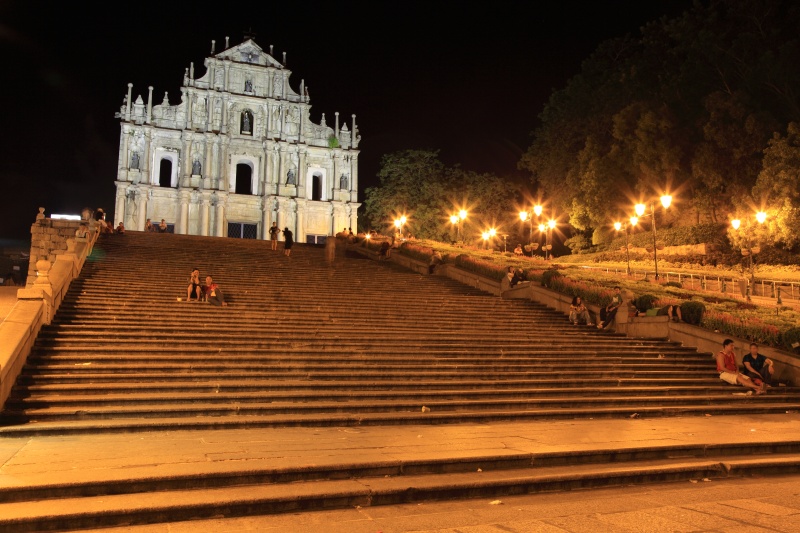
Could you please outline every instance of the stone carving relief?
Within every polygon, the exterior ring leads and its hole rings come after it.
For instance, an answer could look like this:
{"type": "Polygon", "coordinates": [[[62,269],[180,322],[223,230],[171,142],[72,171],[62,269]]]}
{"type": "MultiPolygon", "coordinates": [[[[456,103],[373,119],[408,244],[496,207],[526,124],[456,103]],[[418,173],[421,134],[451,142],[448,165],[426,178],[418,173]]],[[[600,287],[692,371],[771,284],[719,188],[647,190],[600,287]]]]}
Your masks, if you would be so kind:
{"type": "Polygon", "coordinates": [[[248,79],[245,80],[244,87],[244,91],[247,93],[252,93],[253,91],[253,85],[252,80],[248,78],[248,79]]]}
{"type": "Polygon", "coordinates": [[[283,92],[283,79],[281,73],[275,76],[273,83],[273,97],[278,98],[282,96],[283,92]]]}
{"type": "Polygon", "coordinates": [[[340,189],[346,190],[348,189],[349,179],[348,174],[344,173],[343,173],[340,178],[340,189]]]}
{"type": "Polygon", "coordinates": [[[299,113],[297,106],[290,106],[287,111],[285,123],[286,129],[286,134],[291,135],[295,135],[298,133],[299,113]]]}

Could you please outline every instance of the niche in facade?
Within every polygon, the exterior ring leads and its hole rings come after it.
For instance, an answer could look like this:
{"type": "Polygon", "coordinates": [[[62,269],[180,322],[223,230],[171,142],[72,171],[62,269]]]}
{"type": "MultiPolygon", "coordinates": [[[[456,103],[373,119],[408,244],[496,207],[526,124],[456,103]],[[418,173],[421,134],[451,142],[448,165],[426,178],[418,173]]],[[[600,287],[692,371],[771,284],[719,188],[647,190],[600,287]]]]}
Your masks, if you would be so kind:
{"type": "Polygon", "coordinates": [[[316,173],[312,175],[312,182],[311,201],[318,201],[322,200],[322,175],[316,173]]]}
{"type": "Polygon", "coordinates": [[[161,158],[159,166],[159,177],[158,182],[160,187],[171,187],[172,165],[172,161],[167,158],[161,158]]]}
{"type": "Polygon", "coordinates": [[[246,110],[241,113],[240,124],[240,133],[243,135],[252,135],[253,125],[253,114],[249,111],[246,110]]]}
{"type": "Polygon", "coordinates": [[[242,194],[251,195],[253,194],[252,185],[252,170],[251,166],[245,163],[238,163],[236,166],[235,189],[235,194],[242,194]]]}

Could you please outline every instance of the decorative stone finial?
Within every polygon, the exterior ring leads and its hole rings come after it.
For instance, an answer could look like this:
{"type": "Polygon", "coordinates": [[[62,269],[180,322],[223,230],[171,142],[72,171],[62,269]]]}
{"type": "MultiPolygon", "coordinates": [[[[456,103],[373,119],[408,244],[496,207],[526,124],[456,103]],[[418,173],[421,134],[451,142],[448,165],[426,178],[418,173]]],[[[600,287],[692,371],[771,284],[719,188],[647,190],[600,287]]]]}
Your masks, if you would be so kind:
{"type": "Polygon", "coordinates": [[[215,52],[215,40],[211,40],[211,54],[214,54],[215,52]]]}
{"type": "Polygon", "coordinates": [[[37,221],[42,220],[45,218],[45,213],[44,215],[45,208],[43,207],[39,207],[39,212],[36,217],[36,219],[37,221]]]}

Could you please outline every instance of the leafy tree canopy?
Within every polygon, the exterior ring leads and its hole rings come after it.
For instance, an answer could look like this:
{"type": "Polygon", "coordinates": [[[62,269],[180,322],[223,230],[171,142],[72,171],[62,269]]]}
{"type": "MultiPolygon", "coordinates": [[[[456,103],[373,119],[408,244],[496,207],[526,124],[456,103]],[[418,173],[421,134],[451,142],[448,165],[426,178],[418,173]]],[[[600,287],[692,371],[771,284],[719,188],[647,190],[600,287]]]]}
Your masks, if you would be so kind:
{"type": "Polygon", "coordinates": [[[800,29],[800,6],[784,0],[712,0],[698,3],[677,19],[663,19],[646,25],[639,36],[614,39],[601,44],[564,88],[554,92],[540,116],[541,121],[519,166],[531,171],[533,183],[554,203],[571,213],[571,224],[583,230],[605,226],[639,200],[669,192],[675,197],[672,220],[727,222],[735,206],[751,193],[770,197],[769,201],[783,204],[781,242],[792,245],[791,230],[797,233],[797,184],[797,134],[787,127],[791,121],[800,122],[800,29]],[[774,133],[785,131],[787,135],[772,138],[774,133]]]}

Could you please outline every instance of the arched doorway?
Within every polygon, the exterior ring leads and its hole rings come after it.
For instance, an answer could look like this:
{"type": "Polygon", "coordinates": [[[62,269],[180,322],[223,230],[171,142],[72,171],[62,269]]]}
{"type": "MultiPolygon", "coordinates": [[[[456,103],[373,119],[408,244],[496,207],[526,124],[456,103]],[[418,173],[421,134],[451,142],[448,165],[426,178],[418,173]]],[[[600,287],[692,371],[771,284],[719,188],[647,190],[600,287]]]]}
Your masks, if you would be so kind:
{"type": "Polygon", "coordinates": [[[318,201],[322,200],[322,176],[319,174],[313,174],[312,178],[312,182],[311,201],[318,201]]]}
{"type": "Polygon", "coordinates": [[[245,163],[238,163],[236,166],[235,189],[235,194],[244,194],[251,195],[253,194],[252,185],[252,170],[251,166],[245,163]]]}
{"type": "Polygon", "coordinates": [[[172,161],[167,158],[163,158],[160,160],[159,171],[159,178],[158,182],[160,187],[171,187],[172,165],[172,161]]]}

